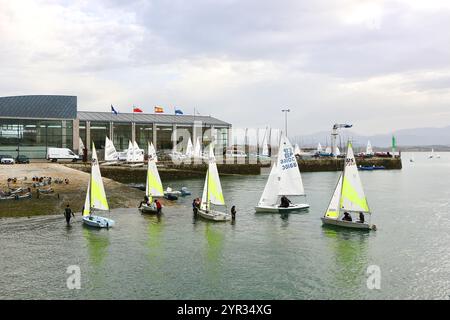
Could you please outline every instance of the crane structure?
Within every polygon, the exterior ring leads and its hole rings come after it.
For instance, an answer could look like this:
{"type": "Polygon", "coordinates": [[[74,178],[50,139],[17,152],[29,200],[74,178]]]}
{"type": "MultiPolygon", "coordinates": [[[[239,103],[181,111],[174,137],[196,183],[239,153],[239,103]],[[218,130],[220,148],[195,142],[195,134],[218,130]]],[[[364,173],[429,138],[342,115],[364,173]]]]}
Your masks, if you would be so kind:
{"type": "Polygon", "coordinates": [[[337,136],[339,135],[338,130],[339,129],[346,128],[350,128],[353,126],[350,124],[334,124],[332,129],[331,138],[331,152],[334,157],[338,156],[337,155],[337,149],[336,151],[337,145],[337,136]]]}

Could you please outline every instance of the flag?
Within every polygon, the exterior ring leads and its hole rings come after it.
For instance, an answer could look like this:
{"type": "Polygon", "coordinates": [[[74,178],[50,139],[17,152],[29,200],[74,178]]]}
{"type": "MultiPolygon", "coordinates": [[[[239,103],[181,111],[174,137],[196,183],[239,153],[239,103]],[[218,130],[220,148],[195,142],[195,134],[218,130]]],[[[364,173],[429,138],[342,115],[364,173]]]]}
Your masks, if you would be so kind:
{"type": "Polygon", "coordinates": [[[157,113],[164,113],[164,109],[163,108],[159,106],[155,106],[154,108],[154,112],[157,113]]]}
{"type": "Polygon", "coordinates": [[[133,107],[133,113],[142,113],[143,112],[140,108],[136,107],[133,107]]]}
{"type": "Polygon", "coordinates": [[[175,115],[183,115],[183,113],[181,109],[179,109],[175,108],[175,115]]]}
{"type": "Polygon", "coordinates": [[[118,113],[114,108],[112,104],[111,105],[111,112],[115,114],[116,116],[118,113]]]}

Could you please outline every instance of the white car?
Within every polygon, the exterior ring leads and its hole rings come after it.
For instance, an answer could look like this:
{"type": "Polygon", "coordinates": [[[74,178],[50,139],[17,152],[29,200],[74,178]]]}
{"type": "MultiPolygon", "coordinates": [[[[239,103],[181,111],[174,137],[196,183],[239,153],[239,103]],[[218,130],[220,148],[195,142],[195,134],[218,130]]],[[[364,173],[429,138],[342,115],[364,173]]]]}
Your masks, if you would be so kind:
{"type": "Polygon", "coordinates": [[[1,159],[0,162],[2,164],[14,164],[15,162],[13,158],[9,155],[1,155],[0,158],[1,159]]]}
{"type": "Polygon", "coordinates": [[[241,151],[236,151],[228,150],[226,153],[226,157],[239,158],[246,158],[247,156],[247,154],[245,152],[241,151]]]}

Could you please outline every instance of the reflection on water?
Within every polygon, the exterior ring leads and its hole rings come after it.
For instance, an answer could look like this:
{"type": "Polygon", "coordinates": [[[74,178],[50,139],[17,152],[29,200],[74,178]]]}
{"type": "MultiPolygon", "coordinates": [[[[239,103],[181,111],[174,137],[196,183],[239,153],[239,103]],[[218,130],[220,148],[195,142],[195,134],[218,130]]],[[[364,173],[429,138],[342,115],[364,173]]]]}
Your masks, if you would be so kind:
{"type": "Polygon", "coordinates": [[[358,289],[365,285],[364,276],[366,270],[368,266],[367,259],[367,244],[369,233],[369,231],[357,230],[344,230],[327,226],[322,228],[323,234],[328,241],[328,246],[329,246],[335,261],[335,268],[329,271],[334,275],[335,287],[344,287],[349,290],[358,289]]]}
{"type": "Polygon", "coordinates": [[[302,175],[310,207],[309,211],[284,214],[256,214],[254,210],[264,188],[268,176],[224,176],[221,180],[227,205],[236,205],[237,213],[235,223],[214,223],[194,218],[192,212],[192,199],[202,194],[204,178],[183,180],[163,181],[174,188],[188,186],[194,196],[179,199],[173,206],[166,206],[161,217],[139,214],[136,209],[111,210],[111,217],[117,222],[113,229],[103,230],[85,228],[79,218],[67,229],[63,215],[13,219],[0,219],[0,298],[39,299],[155,299],[354,299],[445,298],[449,295],[450,253],[445,244],[450,241],[450,187],[450,154],[441,153],[441,159],[428,160],[425,155],[415,154],[416,162],[404,164],[403,170],[393,171],[361,172],[361,178],[373,213],[372,222],[377,225],[377,232],[365,232],[322,227],[321,220],[334,190],[339,172],[306,173],[302,175]],[[67,269],[68,265],[79,265],[82,271],[82,289],[75,292],[66,289],[67,269]],[[381,290],[368,290],[366,285],[368,265],[379,265],[382,275],[381,290]]]}

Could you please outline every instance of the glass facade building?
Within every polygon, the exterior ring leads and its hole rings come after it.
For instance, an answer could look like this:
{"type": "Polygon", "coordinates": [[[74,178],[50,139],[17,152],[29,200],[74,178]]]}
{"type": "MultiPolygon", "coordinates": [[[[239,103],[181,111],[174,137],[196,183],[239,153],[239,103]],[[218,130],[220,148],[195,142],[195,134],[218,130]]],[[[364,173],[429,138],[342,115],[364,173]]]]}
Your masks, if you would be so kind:
{"type": "MultiPolygon", "coordinates": [[[[172,151],[175,145],[177,151],[185,152],[190,137],[194,145],[197,137],[205,148],[212,141],[217,146],[228,146],[231,125],[215,118],[208,116],[176,115],[162,114],[122,114],[114,115],[108,112],[90,112],[77,110],[77,97],[73,96],[28,96],[0,97],[0,155],[8,155],[15,158],[19,155],[25,155],[32,159],[45,159],[48,147],[67,148],[79,154],[84,154],[80,147],[82,143],[89,153],[93,141],[98,150],[104,149],[106,136],[110,138],[118,151],[126,150],[130,141],[136,141],[141,148],[147,150],[147,142],[152,142],[158,151],[172,151]]],[[[99,154],[100,159],[102,154],[101,150],[99,154]]]]}

